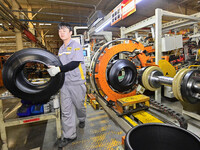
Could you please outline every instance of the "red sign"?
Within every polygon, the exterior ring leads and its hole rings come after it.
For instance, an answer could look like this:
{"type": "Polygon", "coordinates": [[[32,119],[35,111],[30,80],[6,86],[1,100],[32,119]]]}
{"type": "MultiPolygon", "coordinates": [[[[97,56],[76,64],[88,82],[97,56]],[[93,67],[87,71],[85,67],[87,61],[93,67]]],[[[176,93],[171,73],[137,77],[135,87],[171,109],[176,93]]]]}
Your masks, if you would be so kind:
{"type": "Polygon", "coordinates": [[[122,19],[126,18],[127,17],[136,11],[136,0],[124,0],[121,2],[122,6],[122,19]]]}
{"type": "Polygon", "coordinates": [[[111,26],[123,19],[127,17],[136,11],[136,0],[123,0],[121,3],[112,10],[111,18],[112,18],[111,22],[111,26]]]}

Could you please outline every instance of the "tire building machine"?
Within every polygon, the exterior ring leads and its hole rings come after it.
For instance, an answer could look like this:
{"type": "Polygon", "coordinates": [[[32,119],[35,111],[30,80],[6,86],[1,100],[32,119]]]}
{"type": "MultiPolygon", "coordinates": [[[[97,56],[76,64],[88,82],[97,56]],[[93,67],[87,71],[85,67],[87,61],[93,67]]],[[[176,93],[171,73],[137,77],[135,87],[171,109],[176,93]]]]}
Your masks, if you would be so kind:
{"type": "MultiPolygon", "coordinates": [[[[127,125],[120,122],[125,121],[132,127],[136,126],[142,123],[163,123],[163,120],[155,117],[149,110],[150,105],[155,107],[159,109],[163,113],[171,116],[178,120],[181,127],[187,128],[187,123],[182,115],[142,94],[138,94],[143,90],[140,85],[149,90],[154,91],[162,85],[172,86],[173,92],[176,98],[184,105],[192,105],[199,106],[200,98],[200,70],[192,69],[182,69],[176,74],[174,78],[163,76],[162,70],[157,66],[151,66],[142,68],[138,73],[135,64],[131,61],[130,57],[134,57],[139,49],[143,51],[146,49],[142,44],[130,39],[123,38],[109,42],[102,46],[95,54],[92,59],[90,69],[90,78],[91,84],[95,91],[98,96],[99,102],[110,115],[113,119],[117,121],[120,126],[126,131],[130,130],[127,125]],[[119,44],[109,47],[110,43],[120,42],[118,41],[123,41],[123,43],[119,44]],[[118,117],[112,117],[115,113],[118,117]]],[[[198,112],[200,107],[197,107],[198,112]]]]}

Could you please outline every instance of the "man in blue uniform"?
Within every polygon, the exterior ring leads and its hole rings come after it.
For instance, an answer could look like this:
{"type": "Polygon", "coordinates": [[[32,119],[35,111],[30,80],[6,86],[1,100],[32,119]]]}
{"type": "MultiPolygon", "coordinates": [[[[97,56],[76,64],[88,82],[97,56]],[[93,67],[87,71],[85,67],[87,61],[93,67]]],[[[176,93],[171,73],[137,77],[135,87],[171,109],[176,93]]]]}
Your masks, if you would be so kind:
{"type": "Polygon", "coordinates": [[[76,131],[76,114],[79,121],[79,126],[80,128],[84,128],[85,124],[86,113],[86,109],[84,105],[86,91],[85,80],[86,72],[82,47],[79,43],[74,40],[71,39],[72,32],[72,28],[69,24],[65,23],[60,23],[58,26],[59,33],[59,37],[63,40],[63,45],[60,47],[58,55],[61,62],[62,62],[62,66],[49,66],[48,73],[49,71],[50,76],[54,76],[60,72],[65,72],[65,79],[63,87],[61,89],[61,110],[62,114],[61,117],[62,123],[63,139],[59,142],[58,147],[63,147],[67,145],[69,143],[75,140],[77,136],[76,131]]]}

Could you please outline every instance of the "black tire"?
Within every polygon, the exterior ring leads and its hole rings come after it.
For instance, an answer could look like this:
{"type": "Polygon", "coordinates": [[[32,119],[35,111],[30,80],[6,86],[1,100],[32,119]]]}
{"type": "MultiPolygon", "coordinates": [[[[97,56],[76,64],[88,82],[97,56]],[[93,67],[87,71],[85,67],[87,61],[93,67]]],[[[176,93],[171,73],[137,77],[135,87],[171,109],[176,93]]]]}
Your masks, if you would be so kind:
{"type": "Polygon", "coordinates": [[[108,73],[108,81],[110,85],[111,85],[113,89],[117,90],[119,92],[125,92],[131,89],[134,89],[136,83],[137,75],[137,71],[136,67],[133,63],[128,60],[124,59],[119,59],[113,64],[108,73]],[[119,80],[118,77],[119,74],[122,69],[124,69],[125,73],[125,75],[122,81],[119,80]]]}
{"type": "Polygon", "coordinates": [[[32,83],[28,81],[24,75],[23,70],[25,64],[29,62],[38,62],[48,66],[48,65],[61,66],[61,63],[57,57],[53,54],[43,49],[35,48],[27,48],[29,49],[24,49],[17,52],[12,55],[6,62],[3,67],[2,75],[3,77],[3,82],[5,86],[13,95],[26,101],[28,101],[32,103],[33,104],[40,104],[48,102],[51,96],[57,93],[58,91],[62,86],[64,82],[64,73],[60,73],[53,77],[47,82],[45,84],[39,85],[32,84],[32,83]]]}
{"type": "Polygon", "coordinates": [[[127,132],[125,139],[125,150],[188,150],[190,149],[195,150],[199,150],[200,148],[200,138],[194,134],[187,130],[179,127],[166,124],[156,123],[146,123],[141,125],[140,125],[133,128],[127,132]],[[145,140],[145,145],[144,143],[145,140]]]}

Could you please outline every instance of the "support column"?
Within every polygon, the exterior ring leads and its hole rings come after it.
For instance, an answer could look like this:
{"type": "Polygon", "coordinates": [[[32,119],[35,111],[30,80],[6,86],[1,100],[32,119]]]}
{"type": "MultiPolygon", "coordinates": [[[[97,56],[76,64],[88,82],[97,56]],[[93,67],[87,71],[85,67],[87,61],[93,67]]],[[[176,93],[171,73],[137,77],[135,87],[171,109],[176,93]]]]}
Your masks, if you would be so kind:
{"type": "Polygon", "coordinates": [[[138,32],[135,32],[135,36],[136,42],[137,40],[139,37],[139,36],[138,32]]]}
{"type": "MultiPolygon", "coordinates": [[[[160,59],[161,59],[162,53],[162,38],[161,40],[162,36],[162,14],[163,16],[162,11],[162,9],[157,8],[155,11],[155,20],[156,18],[155,23],[155,62],[157,66],[160,59]]],[[[161,88],[159,88],[159,89],[155,91],[155,99],[157,102],[161,102],[161,88]]]]}
{"type": "MultiPolygon", "coordinates": [[[[199,27],[197,23],[195,25],[194,23],[193,35],[194,35],[198,33],[199,27]]],[[[199,42],[199,38],[196,38],[196,42],[198,45],[199,42]]]]}
{"type": "Polygon", "coordinates": [[[45,42],[44,37],[45,39],[44,34],[44,30],[42,28],[40,32],[41,32],[41,41],[44,46],[45,46],[45,42]]]}
{"type": "Polygon", "coordinates": [[[121,38],[125,38],[126,37],[124,33],[124,31],[125,27],[122,27],[120,28],[121,38]]]}
{"type": "Polygon", "coordinates": [[[51,48],[49,44],[49,42],[46,43],[47,50],[51,52],[51,48]]]}
{"type": "MultiPolygon", "coordinates": [[[[23,49],[23,44],[22,35],[21,31],[15,28],[14,30],[16,34],[15,33],[16,39],[16,51],[23,49]]],[[[19,7],[17,3],[15,3],[17,2],[13,0],[12,2],[12,6],[13,10],[19,10],[19,7]]],[[[19,20],[19,12],[13,12],[13,13],[19,20]]]]}
{"type": "MultiPolygon", "coordinates": [[[[33,25],[30,21],[28,24],[29,30],[34,36],[35,34],[35,30],[33,25]]],[[[33,18],[32,13],[28,13],[28,17],[31,21],[33,18]]],[[[32,40],[31,45],[33,47],[35,47],[35,44],[32,40]]],[[[28,7],[28,11],[32,11],[32,9],[29,5],[28,7]]]]}

